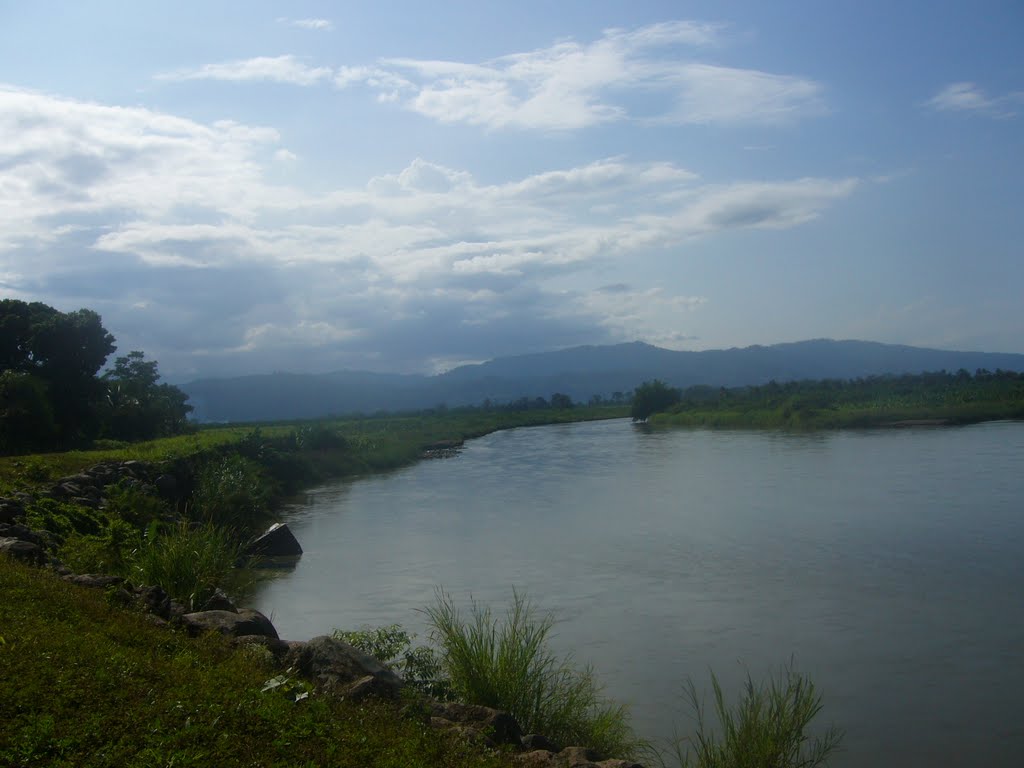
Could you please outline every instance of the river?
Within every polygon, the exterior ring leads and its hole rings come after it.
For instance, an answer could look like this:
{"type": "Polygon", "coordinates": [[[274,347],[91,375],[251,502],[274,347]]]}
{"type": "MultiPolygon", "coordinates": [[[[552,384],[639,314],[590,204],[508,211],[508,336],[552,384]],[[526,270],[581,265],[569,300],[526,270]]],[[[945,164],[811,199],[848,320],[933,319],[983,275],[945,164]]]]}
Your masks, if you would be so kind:
{"type": "Polygon", "coordinates": [[[306,551],[295,569],[262,581],[250,603],[272,617],[283,638],[303,639],[341,627],[394,623],[425,634],[422,609],[441,585],[462,605],[472,596],[500,608],[516,588],[559,617],[554,646],[594,665],[610,697],[631,703],[636,731],[661,743],[692,728],[681,690],[688,677],[706,689],[713,669],[728,692],[736,692],[748,672],[758,679],[791,660],[815,682],[825,701],[819,721],[837,723],[847,734],[835,766],[1020,766],[1024,737],[1024,423],[999,422],[954,428],[788,433],[762,431],[652,430],[616,420],[503,431],[470,442],[457,458],[422,462],[389,474],[324,485],[288,511],[287,519],[306,551]]]}

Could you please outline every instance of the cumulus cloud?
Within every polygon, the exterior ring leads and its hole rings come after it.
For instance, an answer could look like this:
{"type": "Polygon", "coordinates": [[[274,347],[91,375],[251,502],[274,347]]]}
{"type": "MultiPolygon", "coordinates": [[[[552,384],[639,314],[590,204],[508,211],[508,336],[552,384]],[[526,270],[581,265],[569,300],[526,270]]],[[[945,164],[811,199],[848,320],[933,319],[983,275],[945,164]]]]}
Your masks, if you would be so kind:
{"type": "Polygon", "coordinates": [[[12,295],[98,309],[125,348],[146,348],[170,374],[351,367],[403,370],[427,369],[439,360],[478,359],[535,348],[540,338],[550,347],[637,338],[669,343],[706,299],[645,284],[601,290],[598,276],[666,253],[683,254],[689,242],[729,230],[797,227],[855,191],[857,180],[818,178],[709,184],[676,163],[612,157],[492,183],[480,182],[471,172],[419,158],[358,185],[314,193],[270,181],[287,152],[274,129],[228,122],[202,123],[147,109],[103,105],[0,86],[0,280],[12,295]]]}
{"type": "Polygon", "coordinates": [[[333,71],[327,67],[312,67],[305,64],[293,55],[282,55],[274,57],[259,57],[205,65],[194,69],[180,69],[156,75],[156,79],[166,81],[212,80],[231,81],[258,81],[286,83],[302,86],[309,86],[333,78],[333,71]]]}
{"type": "Polygon", "coordinates": [[[965,112],[995,117],[1010,117],[1015,114],[1014,107],[1024,103],[1024,92],[1012,92],[999,96],[989,96],[979,86],[972,82],[955,82],[946,86],[925,103],[928,107],[941,111],[965,112]]]}

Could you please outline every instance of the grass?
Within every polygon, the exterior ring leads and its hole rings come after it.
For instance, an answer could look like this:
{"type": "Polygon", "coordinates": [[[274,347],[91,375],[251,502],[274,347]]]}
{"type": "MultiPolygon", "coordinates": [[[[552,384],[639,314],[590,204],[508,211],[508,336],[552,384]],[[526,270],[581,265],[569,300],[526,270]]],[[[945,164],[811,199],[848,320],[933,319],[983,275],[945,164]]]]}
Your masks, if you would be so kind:
{"type": "Polygon", "coordinates": [[[210,523],[197,526],[182,522],[162,532],[155,523],[131,562],[133,582],[161,586],[173,598],[182,602],[191,610],[200,610],[217,588],[223,584],[238,562],[241,552],[241,546],[230,530],[210,523]]]}
{"type": "Polygon", "coordinates": [[[839,749],[843,734],[832,726],[821,735],[811,739],[807,732],[812,720],[821,712],[822,701],[812,682],[787,666],[778,678],[772,677],[766,683],[755,684],[749,674],[740,701],[731,708],[726,702],[719,682],[712,672],[713,704],[717,727],[708,721],[703,701],[691,679],[686,686],[686,700],[693,711],[697,729],[696,735],[676,744],[676,752],[681,768],[815,768],[826,765],[829,758],[839,749]]]}
{"type": "Polygon", "coordinates": [[[110,606],[101,591],[73,587],[40,570],[0,557],[0,766],[46,766],[61,768],[235,766],[314,766],[406,768],[446,766],[452,768],[508,768],[509,758],[473,749],[430,728],[420,720],[403,716],[394,705],[380,702],[356,705],[315,695],[298,703],[278,690],[261,691],[278,672],[260,655],[236,651],[213,634],[196,640],[150,625],[142,615],[110,606]]]}
{"type": "Polygon", "coordinates": [[[548,639],[555,622],[552,614],[540,614],[526,597],[516,593],[502,621],[487,607],[472,601],[469,620],[465,619],[448,594],[439,591],[436,602],[425,610],[432,628],[432,640],[439,646],[441,666],[453,695],[461,701],[506,710],[516,718],[525,733],[539,733],[559,744],[586,746],[606,756],[629,757],[644,751],[644,745],[631,732],[627,708],[604,699],[591,667],[576,668],[571,657],[558,657],[548,648],[548,639]]]}

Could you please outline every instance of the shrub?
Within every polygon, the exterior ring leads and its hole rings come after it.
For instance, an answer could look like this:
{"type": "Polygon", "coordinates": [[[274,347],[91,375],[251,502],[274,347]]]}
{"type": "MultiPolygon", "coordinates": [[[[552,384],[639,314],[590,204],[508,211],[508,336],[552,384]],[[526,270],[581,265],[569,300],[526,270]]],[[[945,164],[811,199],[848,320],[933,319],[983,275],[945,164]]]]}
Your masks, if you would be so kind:
{"type": "Polygon", "coordinates": [[[70,534],[58,550],[58,557],[74,571],[80,573],[99,573],[129,576],[132,560],[141,543],[141,537],[137,529],[123,521],[114,519],[110,521],[102,533],[98,535],[75,533],[70,534]]]}
{"type": "Polygon", "coordinates": [[[687,682],[686,699],[695,714],[697,734],[676,744],[676,752],[681,768],[760,768],[765,765],[774,768],[813,768],[826,765],[828,759],[840,746],[842,733],[833,726],[811,741],[806,732],[809,724],[822,708],[821,699],[812,682],[796,672],[791,665],[784,668],[779,678],[771,677],[765,683],[755,684],[748,674],[742,699],[731,709],[726,705],[720,684],[713,673],[714,709],[719,728],[713,730],[708,723],[703,702],[692,680],[687,682]],[[688,741],[689,745],[684,752],[683,741],[688,741]]]}
{"type": "Polygon", "coordinates": [[[449,680],[453,695],[464,702],[507,710],[516,718],[525,732],[537,732],[556,742],[588,747],[606,755],[625,757],[644,751],[644,745],[632,735],[626,708],[604,699],[590,667],[576,668],[570,655],[561,659],[548,649],[547,640],[555,621],[551,614],[539,615],[531,602],[516,592],[502,622],[488,608],[472,601],[470,621],[466,621],[448,594],[439,591],[435,603],[425,610],[432,627],[431,637],[441,648],[441,665],[449,680]]]}
{"type": "Polygon", "coordinates": [[[382,627],[364,627],[358,630],[348,631],[337,629],[332,633],[335,638],[347,643],[390,667],[404,679],[407,684],[420,691],[437,698],[449,698],[450,688],[444,674],[437,653],[428,646],[412,646],[415,637],[396,623],[382,627]]]}
{"type": "Polygon", "coordinates": [[[133,567],[138,579],[145,584],[162,586],[171,597],[181,601],[194,610],[200,609],[224,581],[239,559],[240,545],[230,530],[208,523],[195,527],[184,521],[163,532],[157,524],[151,525],[144,542],[135,554],[133,567]]]}

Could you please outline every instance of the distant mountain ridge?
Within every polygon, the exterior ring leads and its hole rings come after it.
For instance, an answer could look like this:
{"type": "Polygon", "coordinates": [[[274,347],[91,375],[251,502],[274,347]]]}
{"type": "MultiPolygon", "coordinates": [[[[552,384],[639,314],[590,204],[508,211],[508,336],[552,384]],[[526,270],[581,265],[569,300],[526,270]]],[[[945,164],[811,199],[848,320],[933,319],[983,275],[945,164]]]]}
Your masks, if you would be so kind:
{"type": "Polygon", "coordinates": [[[627,393],[643,381],[658,378],[680,388],[699,384],[730,387],[805,379],[847,379],[874,375],[982,369],[1024,371],[1024,354],[949,351],[862,341],[815,340],[721,350],[673,351],[638,342],[601,346],[583,346],[557,351],[498,358],[484,363],[462,366],[436,376],[385,374],[360,371],[342,371],[326,374],[298,374],[282,373],[193,381],[183,386],[201,421],[254,421],[313,418],[341,414],[422,409],[442,404],[455,406],[510,402],[521,397],[546,397],[560,391],[581,402],[597,394],[607,398],[616,392],[627,393]]]}

